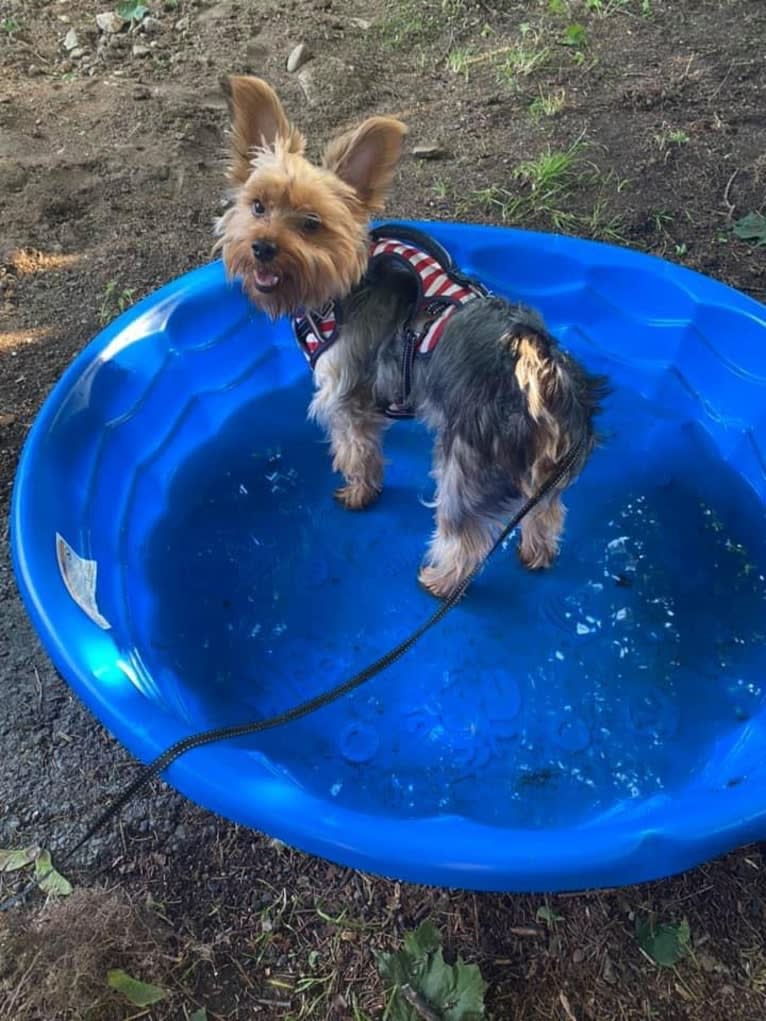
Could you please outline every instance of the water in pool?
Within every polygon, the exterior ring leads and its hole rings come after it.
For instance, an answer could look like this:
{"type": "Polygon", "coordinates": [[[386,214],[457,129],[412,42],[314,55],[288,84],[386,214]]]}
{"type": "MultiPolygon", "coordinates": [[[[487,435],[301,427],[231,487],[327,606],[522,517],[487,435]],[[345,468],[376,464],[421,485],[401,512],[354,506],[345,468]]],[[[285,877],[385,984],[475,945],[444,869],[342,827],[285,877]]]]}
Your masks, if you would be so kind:
{"type": "MultiPolygon", "coordinates": [[[[743,727],[760,702],[766,657],[766,557],[763,507],[699,438],[695,430],[629,390],[617,391],[603,423],[612,436],[568,495],[569,519],[563,552],[553,571],[532,576],[519,566],[512,546],[497,556],[459,607],[404,660],[342,701],[290,726],[249,739],[246,746],[310,790],[362,811],[408,814],[457,813],[494,825],[539,827],[571,823],[612,807],[683,786],[699,769],[713,740],[743,727]]],[[[178,470],[165,514],[142,547],[142,569],[154,594],[153,613],[137,624],[136,645],[169,706],[199,729],[273,714],[336,684],[392,646],[433,610],[434,603],[416,584],[416,574],[431,526],[428,434],[416,424],[396,424],[386,437],[390,464],[386,490],[375,508],[357,515],[332,503],[333,478],[320,434],[305,423],[308,383],[251,403],[178,470]]]]}

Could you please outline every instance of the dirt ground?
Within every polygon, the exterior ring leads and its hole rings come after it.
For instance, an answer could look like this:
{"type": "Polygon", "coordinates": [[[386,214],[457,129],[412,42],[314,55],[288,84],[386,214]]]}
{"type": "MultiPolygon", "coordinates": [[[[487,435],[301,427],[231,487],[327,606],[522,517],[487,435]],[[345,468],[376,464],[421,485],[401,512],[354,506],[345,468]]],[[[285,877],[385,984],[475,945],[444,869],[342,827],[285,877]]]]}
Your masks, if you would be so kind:
{"type": "MultiPolygon", "coordinates": [[[[515,223],[619,241],[684,263],[765,299],[764,251],[735,238],[732,225],[745,213],[762,210],[766,194],[766,3],[762,0],[257,0],[146,0],[149,19],[109,36],[95,20],[108,6],[76,0],[0,0],[0,508],[6,517],[15,467],[25,435],[49,389],[76,353],[122,306],[209,258],[212,221],[222,202],[221,149],[226,110],[217,82],[224,72],[255,72],[271,80],[315,146],[333,131],[373,112],[397,112],[410,124],[409,148],[390,201],[390,215],[515,223]],[[288,53],[304,40],[315,55],[297,74],[286,71],[288,53]],[[439,147],[433,159],[414,156],[415,146],[439,147]]],[[[182,1019],[205,1007],[208,1018],[369,1019],[383,1016],[384,995],[371,950],[395,948],[404,932],[429,917],[442,929],[447,951],[479,964],[488,983],[487,1014],[499,1021],[755,1021],[766,1016],[766,854],[753,846],[680,877],[638,888],[555,898],[475,895],[403,886],[328,865],[216,818],[158,784],[87,848],[69,874],[77,889],[71,899],[42,910],[39,899],[0,918],[0,1016],[8,1021],[140,1017],[182,1019]],[[660,922],[689,921],[693,953],[672,969],[660,969],[639,950],[634,925],[652,912],[660,922]],[[133,1007],[106,988],[106,970],[118,967],[166,989],[169,996],[149,1010],[133,1007]]],[[[133,773],[130,760],[72,696],[43,653],[21,608],[7,559],[7,529],[0,569],[0,846],[64,846],[133,773]]]]}

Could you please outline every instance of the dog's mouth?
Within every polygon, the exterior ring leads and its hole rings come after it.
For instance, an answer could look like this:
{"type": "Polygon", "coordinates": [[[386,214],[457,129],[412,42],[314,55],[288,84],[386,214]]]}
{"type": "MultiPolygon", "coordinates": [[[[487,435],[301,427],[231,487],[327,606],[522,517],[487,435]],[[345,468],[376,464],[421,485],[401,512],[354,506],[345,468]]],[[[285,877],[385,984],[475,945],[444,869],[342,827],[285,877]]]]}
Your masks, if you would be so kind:
{"type": "Polygon", "coordinates": [[[262,293],[271,293],[277,288],[281,280],[280,274],[262,267],[255,267],[253,276],[256,289],[262,293]]]}

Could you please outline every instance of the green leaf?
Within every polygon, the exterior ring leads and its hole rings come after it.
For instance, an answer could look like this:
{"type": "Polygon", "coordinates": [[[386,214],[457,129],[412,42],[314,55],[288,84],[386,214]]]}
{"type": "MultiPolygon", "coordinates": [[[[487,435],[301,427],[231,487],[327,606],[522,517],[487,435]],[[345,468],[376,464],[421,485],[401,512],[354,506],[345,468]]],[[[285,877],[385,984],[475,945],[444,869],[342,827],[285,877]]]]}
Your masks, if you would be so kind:
{"type": "Polygon", "coordinates": [[[690,930],[688,922],[685,918],[679,923],[664,923],[656,925],[652,917],[637,920],[636,931],[637,938],[640,946],[651,959],[660,966],[669,968],[673,967],[683,958],[688,955],[690,948],[690,930]]]}
{"type": "Polygon", "coordinates": [[[563,40],[564,45],[572,47],[581,47],[585,45],[587,38],[587,34],[585,29],[580,23],[575,23],[568,26],[565,30],[563,40]]]}
{"type": "Polygon", "coordinates": [[[564,921],[564,917],[553,911],[550,907],[543,905],[537,909],[535,919],[538,924],[542,922],[549,926],[549,927],[558,922],[564,921]]]}
{"type": "Polygon", "coordinates": [[[144,5],[136,0],[126,0],[118,6],[117,12],[120,17],[127,21],[140,22],[148,12],[148,8],[144,5]]]}
{"type": "Polygon", "coordinates": [[[403,948],[395,953],[377,953],[376,958],[379,971],[389,987],[389,1001],[385,1017],[391,1021],[418,1021],[419,1016],[414,1008],[400,993],[402,987],[409,986],[445,1021],[475,1021],[484,1017],[484,995],[487,987],[477,966],[467,964],[460,959],[452,966],[444,961],[439,931],[429,922],[425,922],[417,930],[406,935],[403,948]]]}
{"type": "Polygon", "coordinates": [[[0,849],[0,873],[16,871],[34,862],[39,852],[39,848],[33,846],[31,847],[16,849],[0,849]]]}
{"type": "Polygon", "coordinates": [[[208,1021],[207,1013],[205,1008],[200,1008],[193,1013],[190,1017],[189,1021],[208,1021]]]}
{"type": "Polygon", "coordinates": [[[47,894],[55,896],[69,896],[72,892],[72,884],[52,866],[50,851],[42,850],[35,859],[35,875],[40,889],[47,894]]]}
{"type": "Polygon", "coordinates": [[[108,972],[107,979],[108,985],[125,996],[134,1006],[145,1007],[160,1001],[168,995],[166,990],[154,985],[136,980],[121,969],[113,969],[108,972]]]}
{"type": "Polygon", "coordinates": [[[453,969],[455,976],[455,997],[451,1005],[444,1012],[444,1021],[470,1021],[484,1017],[484,998],[487,988],[487,983],[483,980],[479,967],[474,964],[466,964],[459,958],[453,969]]]}
{"type": "Polygon", "coordinates": [[[567,8],[565,0],[548,0],[548,6],[551,13],[556,14],[567,14],[567,8]]]}
{"type": "Polygon", "coordinates": [[[737,237],[746,241],[753,241],[758,247],[766,246],[766,215],[758,213],[750,213],[736,221],[734,228],[734,232],[737,237]]]}
{"type": "Polygon", "coordinates": [[[424,960],[430,954],[437,950],[441,945],[441,938],[439,932],[430,921],[425,921],[413,932],[407,933],[404,938],[404,950],[413,960],[418,961],[424,960]]]}

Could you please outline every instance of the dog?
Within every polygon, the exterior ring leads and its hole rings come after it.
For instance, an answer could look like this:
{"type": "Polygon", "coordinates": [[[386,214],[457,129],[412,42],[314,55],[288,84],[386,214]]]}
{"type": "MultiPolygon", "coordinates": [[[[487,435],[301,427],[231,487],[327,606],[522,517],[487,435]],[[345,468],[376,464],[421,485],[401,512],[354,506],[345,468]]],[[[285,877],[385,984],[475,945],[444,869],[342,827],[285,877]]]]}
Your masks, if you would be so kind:
{"type": "Polygon", "coordinates": [[[217,242],[228,276],[238,281],[253,304],[272,318],[291,315],[297,338],[313,369],[315,389],[308,413],[327,431],[334,468],[345,480],[334,496],[347,509],[362,510],[381,494],[384,468],[382,437],[391,419],[415,416],[434,431],[435,531],[419,574],[419,582],[436,597],[447,598],[486,556],[502,526],[575,446],[578,452],[565,478],[522,520],[519,553],[524,566],[534,570],[548,567],[557,555],[565,516],[561,493],[581,471],[597,442],[594,419],[608,390],[605,378],[589,373],[556,343],[535,311],[493,296],[479,283],[459,273],[442,247],[410,228],[371,229],[370,220],[380,213],[402,151],[406,126],[396,118],[375,115],[329,142],[318,165],[305,158],[305,136],[290,122],[277,95],[265,81],[251,76],[234,76],[224,80],[231,118],[228,176],[232,202],[216,223],[217,242]]]}

